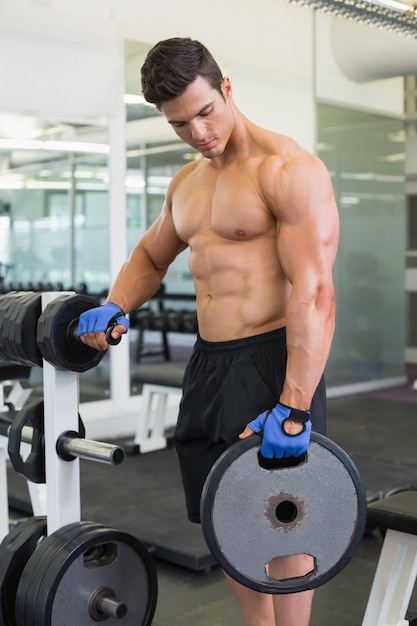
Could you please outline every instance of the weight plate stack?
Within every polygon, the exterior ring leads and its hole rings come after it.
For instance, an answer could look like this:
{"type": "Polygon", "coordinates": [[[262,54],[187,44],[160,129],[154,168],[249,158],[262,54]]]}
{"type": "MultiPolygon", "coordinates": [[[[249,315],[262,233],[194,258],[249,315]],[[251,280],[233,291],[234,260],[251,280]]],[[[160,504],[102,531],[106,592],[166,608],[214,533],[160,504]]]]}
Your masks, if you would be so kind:
{"type": "Polygon", "coordinates": [[[23,571],[29,559],[35,551],[39,543],[46,535],[47,530],[46,517],[34,517],[19,523],[3,540],[0,546],[0,626],[17,626],[15,610],[15,602],[18,585],[23,571]]]}
{"type": "Polygon", "coordinates": [[[156,572],[152,557],[140,541],[126,533],[91,522],[81,522],[69,525],[55,532],[44,540],[23,571],[17,591],[16,616],[19,626],[86,626],[114,617],[121,626],[150,626],[155,610],[157,598],[157,583],[156,572]]]}

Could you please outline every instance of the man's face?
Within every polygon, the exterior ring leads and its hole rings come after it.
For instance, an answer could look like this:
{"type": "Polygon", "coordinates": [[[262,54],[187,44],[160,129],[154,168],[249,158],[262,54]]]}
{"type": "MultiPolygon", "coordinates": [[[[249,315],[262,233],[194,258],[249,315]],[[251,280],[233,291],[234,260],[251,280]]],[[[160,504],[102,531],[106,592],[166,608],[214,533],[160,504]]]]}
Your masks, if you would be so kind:
{"type": "Polygon", "coordinates": [[[194,82],[190,84],[182,95],[166,102],[161,106],[161,110],[177,134],[183,141],[197,150],[207,158],[214,158],[222,154],[230,137],[233,128],[234,118],[231,103],[231,86],[228,77],[223,79],[222,86],[223,98],[219,92],[211,87],[206,79],[199,76],[194,82]]]}

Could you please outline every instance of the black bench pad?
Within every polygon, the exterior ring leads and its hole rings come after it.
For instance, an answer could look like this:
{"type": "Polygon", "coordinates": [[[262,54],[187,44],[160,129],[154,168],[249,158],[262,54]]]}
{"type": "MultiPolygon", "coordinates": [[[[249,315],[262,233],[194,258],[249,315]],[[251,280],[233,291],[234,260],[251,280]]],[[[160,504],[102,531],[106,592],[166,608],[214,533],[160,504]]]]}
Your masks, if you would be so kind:
{"type": "Polygon", "coordinates": [[[417,491],[408,490],[400,492],[372,503],[368,504],[368,524],[398,531],[410,534],[417,535],[417,491]]]}

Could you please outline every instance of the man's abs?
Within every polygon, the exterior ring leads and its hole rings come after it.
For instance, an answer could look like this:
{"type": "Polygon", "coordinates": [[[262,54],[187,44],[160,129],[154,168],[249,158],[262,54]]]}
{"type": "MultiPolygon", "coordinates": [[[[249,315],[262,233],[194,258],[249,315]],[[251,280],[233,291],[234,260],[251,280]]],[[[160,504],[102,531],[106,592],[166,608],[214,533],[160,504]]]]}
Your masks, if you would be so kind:
{"type": "Polygon", "coordinates": [[[249,241],[231,242],[207,233],[204,242],[200,241],[190,246],[191,250],[189,265],[193,275],[197,298],[197,308],[199,331],[202,338],[208,341],[227,341],[251,336],[277,329],[285,325],[285,315],[289,289],[289,284],[282,271],[276,253],[275,247],[269,237],[249,241]]]}

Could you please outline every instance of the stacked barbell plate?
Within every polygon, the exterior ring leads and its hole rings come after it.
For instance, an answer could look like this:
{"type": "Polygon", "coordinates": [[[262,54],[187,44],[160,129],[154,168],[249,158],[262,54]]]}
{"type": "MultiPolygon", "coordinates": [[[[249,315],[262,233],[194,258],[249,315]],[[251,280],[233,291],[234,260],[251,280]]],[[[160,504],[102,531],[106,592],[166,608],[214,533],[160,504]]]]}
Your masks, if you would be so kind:
{"type": "Polygon", "coordinates": [[[29,559],[37,547],[39,541],[46,536],[47,528],[46,517],[33,517],[18,524],[3,540],[0,546],[0,626],[16,626],[15,605],[16,595],[17,589],[21,575],[29,559]]]}
{"type": "Polygon", "coordinates": [[[127,614],[118,621],[127,626],[149,626],[152,622],[157,600],[157,578],[153,559],[141,542],[129,534],[91,522],[73,523],[60,529],[45,539],[28,562],[21,576],[17,592],[16,615],[18,626],[82,626],[98,622],[91,615],[91,601],[100,589],[110,589],[119,602],[127,606],[127,614]]]}
{"type": "Polygon", "coordinates": [[[78,341],[68,333],[71,323],[84,312],[99,305],[94,297],[81,294],[67,295],[63,294],[49,303],[40,316],[37,327],[37,342],[44,359],[53,365],[56,369],[83,372],[95,367],[103,357],[106,351],[98,351],[78,341]]]}
{"type": "Polygon", "coordinates": [[[37,322],[41,312],[41,294],[32,292],[12,292],[0,298],[0,358],[6,362],[14,363],[26,366],[42,367],[42,356],[36,341],[37,322]]]}

